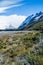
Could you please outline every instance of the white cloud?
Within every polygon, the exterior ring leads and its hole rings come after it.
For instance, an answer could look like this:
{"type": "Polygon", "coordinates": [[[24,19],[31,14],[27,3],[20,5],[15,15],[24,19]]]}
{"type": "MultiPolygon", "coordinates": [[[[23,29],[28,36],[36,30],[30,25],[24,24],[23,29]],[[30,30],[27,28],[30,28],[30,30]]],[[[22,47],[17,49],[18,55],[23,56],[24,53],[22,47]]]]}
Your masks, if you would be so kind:
{"type": "Polygon", "coordinates": [[[0,13],[7,12],[4,10],[14,7],[21,6],[23,4],[16,4],[18,5],[14,5],[6,7],[1,7],[0,9],[0,13]]]}
{"type": "Polygon", "coordinates": [[[4,0],[0,2],[0,13],[1,13],[5,12],[5,10],[13,7],[17,7],[23,5],[20,3],[19,2],[23,1],[21,0],[4,0]]]}
{"type": "Polygon", "coordinates": [[[15,5],[24,0],[4,0],[0,2],[0,7],[6,7],[11,5],[15,5]]]}
{"type": "MultiPolygon", "coordinates": [[[[8,16],[4,16],[0,15],[0,29],[4,29],[5,27],[11,23],[13,26],[17,28],[22,22],[23,21],[25,20],[26,16],[22,16],[13,14],[13,15],[8,16]]],[[[23,5],[21,2],[24,0],[3,0],[1,1],[0,2],[0,13],[4,13],[8,10],[5,10],[13,7],[17,7],[23,5]]]]}
{"type": "Polygon", "coordinates": [[[25,20],[26,16],[17,15],[13,14],[15,15],[5,16],[0,16],[0,29],[3,29],[7,27],[5,26],[9,26],[7,25],[11,24],[15,27],[17,28],[21,23],[25,20]]]}
{"type": "Polygon", "coordinates": [[[6,7],[10,5],[16,4],[22,1],[23,0],[4,0],[0,2],[0,6],[3,7],[5,7],[6,5],[6,7]]]}

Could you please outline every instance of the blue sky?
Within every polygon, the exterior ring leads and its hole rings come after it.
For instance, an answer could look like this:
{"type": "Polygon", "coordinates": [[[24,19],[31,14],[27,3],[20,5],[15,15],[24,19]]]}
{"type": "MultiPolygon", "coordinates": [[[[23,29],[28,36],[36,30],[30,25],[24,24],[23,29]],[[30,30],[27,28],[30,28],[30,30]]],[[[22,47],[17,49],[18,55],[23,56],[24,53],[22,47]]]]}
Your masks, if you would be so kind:
{"type": "Polygon", "coordinates": [[[0,29],[2,29],[3,27],[3,29],[7,26],[11,24],[15,27],[17,28],[25,19],[27,17],[32,14],[34,14],[41,11],[43,12],[43,0],[0,0],[0,29]]]}

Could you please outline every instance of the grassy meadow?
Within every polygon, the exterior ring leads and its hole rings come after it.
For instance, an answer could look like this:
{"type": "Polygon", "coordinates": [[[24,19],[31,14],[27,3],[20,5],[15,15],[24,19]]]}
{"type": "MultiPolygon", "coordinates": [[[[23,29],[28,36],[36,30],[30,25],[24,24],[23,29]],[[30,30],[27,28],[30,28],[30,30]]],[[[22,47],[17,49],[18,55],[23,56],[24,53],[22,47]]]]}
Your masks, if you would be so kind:
{"type": "MultiPolygon", "coordinates": [[[[12,33],[8,32],[6,33],[4,32],[2,33],[1,31],[0,35],[0,65],[43,65],[43,36],[41,36],[41,34],[39,31],[35,31],[33,32],[10,32],[12,33]]],[[[42,34],[43,35],[43,32],[42,34]]]]}

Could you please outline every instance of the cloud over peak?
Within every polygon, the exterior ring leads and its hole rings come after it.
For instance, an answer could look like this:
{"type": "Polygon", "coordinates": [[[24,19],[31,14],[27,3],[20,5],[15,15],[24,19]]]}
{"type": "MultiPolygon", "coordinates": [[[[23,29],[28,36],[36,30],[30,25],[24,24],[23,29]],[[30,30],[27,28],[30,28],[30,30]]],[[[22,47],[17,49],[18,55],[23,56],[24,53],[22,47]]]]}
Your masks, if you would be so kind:
{"type": "MultiPolygon", "coordinates": [[[[15,13],[11,14],[13,12],[15,11],[11,11],[9,10],[11,9],[9,8],[13,9],[11,8],[15,9],[13,8],[21,6],[23,5],[23,1],[25,0],[0,0],[0,15],[1,13],[0,18],[0,29],[5,29],[7,25],[8,27],[11,23],[16,29],[22,22],[23,21],[24,21],[26,17],[26,16],[21,15],[17,15],[17,13],[13,14],[15,13]],[[9,13],[10,13],[10,15],[7,15],[7,13],[7,11],[10,11],[9,13]],[[4,12],[5,15],[3,15],[4,12]]],[[[20,13],[21,13],[21,12],[20,11],[20,13]]]]}
{"type": "Polygon", "coordinates": [[[13,15],[7,16],[0,16],[0,29],[5,29],[7,25],[8,27],[11,23],[16,29],[22,22],[23,21],[24,21],[26,17],[27,16],[23,16],[14,14],[13,15]]]}

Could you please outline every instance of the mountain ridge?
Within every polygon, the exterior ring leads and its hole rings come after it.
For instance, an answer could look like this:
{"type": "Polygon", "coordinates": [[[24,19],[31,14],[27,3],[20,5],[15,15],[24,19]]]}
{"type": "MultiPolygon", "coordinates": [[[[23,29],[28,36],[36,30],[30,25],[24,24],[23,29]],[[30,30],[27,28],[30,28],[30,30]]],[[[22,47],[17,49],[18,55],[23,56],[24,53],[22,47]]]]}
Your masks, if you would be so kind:
{"type": "MultiPolygon", "coordinates": [[[[31,25],[35,24],[41,21],[43,22],[43,12],[40,11],[39,13],[37,13],[35,15],[32,15],[30,16],[30,20],[28,16],[25,21],[20,25],[19,28],[18,28],[19,30],[27,30],[27,28],[29,28],[31,25]],[[26,24],[24,25],[25,22],[26,24]],[[29,22],[27,23],[27,22],[29,22]],[[29,20],[28,20],[29,19],[29,20]]],[[[31,30],[29,29],[29,30],[31,30]]]]}

